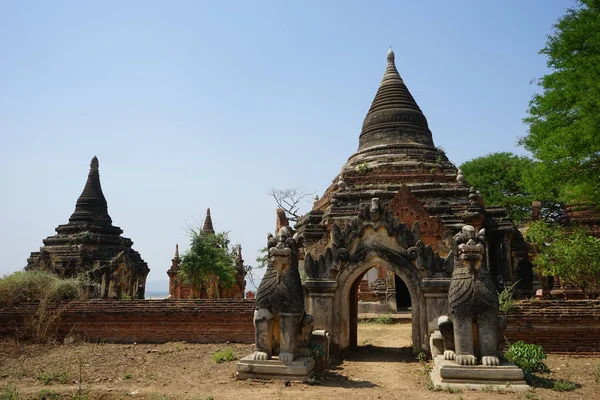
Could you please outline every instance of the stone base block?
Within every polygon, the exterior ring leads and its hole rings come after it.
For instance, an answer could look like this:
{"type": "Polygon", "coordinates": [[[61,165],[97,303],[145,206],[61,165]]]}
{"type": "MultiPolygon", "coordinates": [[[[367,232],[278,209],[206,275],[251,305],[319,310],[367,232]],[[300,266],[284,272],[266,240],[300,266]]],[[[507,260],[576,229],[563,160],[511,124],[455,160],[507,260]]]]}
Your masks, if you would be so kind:
{"type": "Polygon", "coordinates": [[[485,389],[490,390],[513,391],[526,391],[531,388],[524,380],[524,375],[522,370],[515,365],[506,361],[502,361],[500,366],[485,366],[481,365],[473,366],[460,366],[453,361],[445,360],[442,354],[434,358],[434,367],[430,374],[433,385],[444,388],[449,387],[466,390],[480,390],[485,389]]]}
{"type": "Polygon", "coordinates": [[[313,357],[302,357],[290,363],[286,364],[279,360],[275,356],[272,360],[261,361],[253,360],[252,355],[248,355],[237,362],[236,371],[236,379],[240,380],[247,379],[258,379],[281,380],[301,382],[305,382],[313,375],[315,363],[313,357]]]}

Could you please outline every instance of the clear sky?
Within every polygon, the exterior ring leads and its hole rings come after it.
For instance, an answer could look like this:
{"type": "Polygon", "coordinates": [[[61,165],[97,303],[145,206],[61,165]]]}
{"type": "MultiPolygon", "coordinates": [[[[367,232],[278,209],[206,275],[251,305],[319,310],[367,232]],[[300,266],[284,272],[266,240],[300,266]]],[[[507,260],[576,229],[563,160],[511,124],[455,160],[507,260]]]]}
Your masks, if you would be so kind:
{"type": "MultiPolygon", "coordinates": [[[[242,243],[245,262],[251,265],[275,223],[275,202],[264,193],[270,188],[299,187],[321,195],[356,148],[362,123],[385,70],[388,46],[393,45],[397,68],[428,119],[436,145],[442,147],[455,164],[496,151],[524,152],[515,143],[527,131],[522,121],[536,86],[530,82],[547,72],[544,57],[538,54],[557,19],[576,3],[572,0],[342,1],[14,1],[0,0],[0,248],[2,252],[0,275],[23,269],[30,252],[37,250],[58,224],[66,223],[85,184],[91,157],[99,156],[100,175],[113,223],[122,228],[151,269],[148,281],[164,280],[177,242],[183,252],[189,245],[185,227],[203,220],[206,208],[210,206],[216,231],[229,231],[233,243],[242,243]]],[[[305,202],[302,211],[309,211],[312,201],[305,202]]]]}

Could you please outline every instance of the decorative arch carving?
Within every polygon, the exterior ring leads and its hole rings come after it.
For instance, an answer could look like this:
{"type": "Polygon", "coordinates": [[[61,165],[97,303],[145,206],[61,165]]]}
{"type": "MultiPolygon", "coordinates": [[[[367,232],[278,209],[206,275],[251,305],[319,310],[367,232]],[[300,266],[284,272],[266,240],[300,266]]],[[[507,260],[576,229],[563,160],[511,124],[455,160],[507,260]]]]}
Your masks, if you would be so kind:
{"type": "Polygon", "coordinates": [[[442,258],[430,245],[425,245],[420,238],[420,226],[419,221],[415,220],[411,228],[394,216],[392,211],[382,209],[378,198],[373,198],[370,205],[362,207],[358,215],[342,229],[336,222],[332,226],[330,243],[323,254],[317,258],[306,252],[304,263],[304,269],[310,279],[336,279],[347,264],[360,264],[370,252],[385,254],[389,262],[396,264],[402,264],[407,262],[414,265],[419,272],[420,277],[450,277],[453,269],[453,252],[442,258]],[[363,239],[367,232],[379,231],[383,228],[394,243],[394,247],[375,241],[367,242],[363,239]]]}

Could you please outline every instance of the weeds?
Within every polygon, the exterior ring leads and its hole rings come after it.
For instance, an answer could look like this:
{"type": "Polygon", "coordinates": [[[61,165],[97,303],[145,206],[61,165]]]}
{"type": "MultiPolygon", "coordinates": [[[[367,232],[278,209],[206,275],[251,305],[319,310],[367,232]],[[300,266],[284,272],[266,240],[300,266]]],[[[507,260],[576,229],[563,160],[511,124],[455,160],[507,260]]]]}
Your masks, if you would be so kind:
{"type": "Polygon", "coordinates": [[[514,295],[514,291],[516,287],[520,281],[517,281],[510,286],[503,289],[504,290],[498,294],[499,304],[499,311],[505,313],[510,312],[514,306],[515,302],[513,295],[514,295]]]}
{"type": "Polygon", "coordinates": [[[67,374],[65,371],[53,372],[45,371],[47,372],[41,371],[36,374],[36,379],[41,382],[45,385],[49,385],[50,383],[55,382],[62,384],[67,383],[67,374]]]}
{"type": "Polygon", "coordinates": [[[553,385],[552,390],[559,392],[573,391],[577,388],[576,384],[572,382],[564,380],[556,380],[553,385]]]}
{"type": "Polygon", "coordinates": [[[597,383],[600,383],[600,363],[596,365],[593,370],[594,381],[597,383]]]}
{"type": "Polygon", "coordinates": [[[228,347],[223,350],[216,351],[212,356],[215,363],[219,363],[219,364],[225,361],[232,361],[237,360],[237,356],[236,355],[231,347],[228,347]]]}
{"type": "Polygon", "coordinates": [[[392,324],[393,322],[392,318],[390,314],[384,314],[379,316],[374,319],[374,322],[378,324],[392,324]]]}
{"type": "Polygon", "coordinates": [[[51,390],[46,389],[42,389],[40,390],[39,399],[42,400],[56,400],[60,398],[59,394],[51,390]]]}
{"type": "Polygon", "coordinates": [[[133,374],[130,372],[128,372],[123,375],[123,380],[131,380],[133,378],[133,374]]]}
{"type": "Polygon", "coordinates": [[[19,400],[20,398],[19,392],[16,388],[9,384],[9,385],[5,386],[1,393],[0,394],[0,400],[19,400]]]}

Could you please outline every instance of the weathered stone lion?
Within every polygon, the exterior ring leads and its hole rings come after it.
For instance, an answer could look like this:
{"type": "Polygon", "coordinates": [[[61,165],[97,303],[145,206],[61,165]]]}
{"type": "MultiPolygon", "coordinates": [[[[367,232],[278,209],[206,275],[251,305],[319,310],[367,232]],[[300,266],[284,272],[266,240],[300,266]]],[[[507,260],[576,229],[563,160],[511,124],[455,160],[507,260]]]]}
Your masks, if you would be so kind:
{"type": "Polygon", "coordinates": [[[297,241],[292,237],[292,230],[287,226],[282,226],[277,235],[277,240],[269,234],[268,243],[269,260],[267,269],[257,291],[256,300],[256,310],[254,314],[254,321],[256,341],[255,342],[256,350],[253,354],[253,360],[267,360],[275,355],[279,355],[279,360],[287,363],[292,361],[297,357],[309,355],[308,342],[313,328],[313,317],[305,313],[303,290],[298,269],[297,241]]]}
{"type": "Polygon", "coordinates": [[[499,303],[497,290],[491,278],[486,264],[485,249],[485,232],[482,228],[477,234],[472,226],[467,225],[463,227],[461,232],[455,235],[453,241],[453,249],[455,256],[455,264],[449,291],[449,317],[440,317],[438,323],[445,347],[444,358],[454,360],[461,365],[476,365],[476,350],[480,354],[482,365],[493,366],[499,365],[498,348],[498,313],[499,303]],[[479,349],[474,348],[474,339],[473,334],[475,322],[478,333],[479,349]]]}

